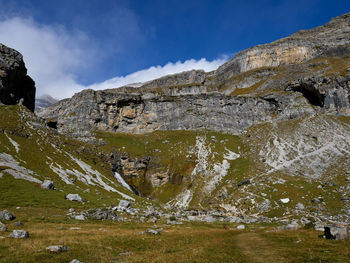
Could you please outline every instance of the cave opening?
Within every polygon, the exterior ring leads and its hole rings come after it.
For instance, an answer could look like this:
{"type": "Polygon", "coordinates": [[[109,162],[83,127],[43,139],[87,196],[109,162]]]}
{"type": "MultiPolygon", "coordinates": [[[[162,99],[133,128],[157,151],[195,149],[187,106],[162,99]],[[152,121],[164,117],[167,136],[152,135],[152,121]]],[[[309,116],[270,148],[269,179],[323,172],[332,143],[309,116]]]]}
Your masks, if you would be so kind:
{"type": "Polygon", "coordinates": [[[315,106],[323,107],[324,105],[324,103],[325,95],[320,93],[314,86],[315,85],[305,84],[301,84],[293,88],[293,91],[301,92],[306,99],[307,99],[309,103],[315,106]]]}
{"type": "Polygon", "coordinates": [[[50,121],[46,123],[48,127],[55,129],[57,129],[57,121],[50,121]]]}

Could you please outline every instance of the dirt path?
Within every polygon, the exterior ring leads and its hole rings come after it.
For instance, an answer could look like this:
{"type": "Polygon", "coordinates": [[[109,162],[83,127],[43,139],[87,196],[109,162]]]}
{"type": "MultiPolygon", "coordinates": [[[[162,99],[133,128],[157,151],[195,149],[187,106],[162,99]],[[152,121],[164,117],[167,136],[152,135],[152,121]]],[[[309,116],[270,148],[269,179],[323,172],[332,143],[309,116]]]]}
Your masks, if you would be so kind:
{"type": "Polygon", "coordinates": [[[242,233],[237,236],[237,245],[239,248],[242,255],[246,258],[247,262],[258,263],[284,263],[289,261],[279,253],[279,249],[276,244],[272,244],[257,233],[242,233]]]}

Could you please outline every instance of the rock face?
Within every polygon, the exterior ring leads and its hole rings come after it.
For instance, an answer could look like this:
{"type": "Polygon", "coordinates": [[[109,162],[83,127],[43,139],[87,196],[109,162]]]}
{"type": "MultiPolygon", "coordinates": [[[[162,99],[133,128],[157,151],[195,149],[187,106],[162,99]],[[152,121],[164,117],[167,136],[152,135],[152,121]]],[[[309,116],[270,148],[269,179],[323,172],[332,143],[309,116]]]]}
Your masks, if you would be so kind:
{"type": "Polygon", "coordinates": [[[8,105],[22,104],[28,108],[29,110],[34,111],[35,105],[35,94],[36,90],[34,81],[27,75],[27,70],[23,61],[23,58],[21,54],[15,50],[8,47],[0,43],[0,103],[8,105]]]}
{"type": "Polygon", "coordinates": [[[343,58],[350,53],[350,13],[333,19],[325,25],[314,29],[301,31],[287,38],[268,44],[254,47],[239,53],[230,61],[220,67],[215,71],[208,73],[196,70],[168,76],[146,83],[140,87],[127,87],[101,91],[85,90],[51,107],[39,111],[38,115],[55,124],[59,132],[80,136],[89,135],[91,130],[97,130],[127,133],[147,133],[157,130],[197,130],[204,129],[238,134],[252,125],[272,121],[277,121],[298,118],[306,114],[323,113],[340,113],[349,114],[350,110],[347,98],[350,88],[350,73],[345,69],[332,77],[326,72],[337,64],[321,60],[330,57],[343,58]]]}

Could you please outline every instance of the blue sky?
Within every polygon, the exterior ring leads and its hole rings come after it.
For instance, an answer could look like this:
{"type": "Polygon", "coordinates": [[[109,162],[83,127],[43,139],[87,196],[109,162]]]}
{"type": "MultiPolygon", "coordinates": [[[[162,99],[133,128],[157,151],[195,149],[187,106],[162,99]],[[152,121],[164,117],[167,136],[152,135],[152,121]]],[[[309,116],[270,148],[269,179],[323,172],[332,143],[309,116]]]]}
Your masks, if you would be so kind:
{"type": "Polygon", "coordinates": [[[38,95],[47,93],[60,98],[67,97],[84,88],[93,88],[97,89],[115,87],[131,82],[143,81],[164,75],[194,68],[202,68],[207,71],[212,70],[230,58],[237,52],[255,45],[266,43],[289,35],[301,29],[307,29],[326,23],[333,17],[350,11],[350,0],[301,0],[233,1],[189,0],[185,1],[161,0],[147,0],[139,1],[117,0],[113,1],[101,0],[0,0],[0,42],[17,49],[23,53],[29,72],[36,82],[38,95]]]}

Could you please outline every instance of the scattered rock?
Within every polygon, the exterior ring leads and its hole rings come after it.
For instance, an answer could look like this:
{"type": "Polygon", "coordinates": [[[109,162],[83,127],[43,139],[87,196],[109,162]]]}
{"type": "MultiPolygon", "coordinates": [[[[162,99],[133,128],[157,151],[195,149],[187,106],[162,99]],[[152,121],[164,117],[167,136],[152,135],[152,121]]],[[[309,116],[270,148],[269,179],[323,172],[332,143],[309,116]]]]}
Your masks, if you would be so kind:
{"type": "Polygon", "coordinates": [[[69,250],[71,250],[71,248],[63,245],[64,246],[58,245],[52,245],[54,246],[50,246],[45,249],[47,250],[54,253],[67,252],[69,250]]]}
{"type": "Polygon", "coordinates": [[[164,230],[161,228],[157,228],[159,229],[150,229],[146,230],[146,233],[149,233],[155,235],[159,234],[164,230]]]}
{"type": "Polygon", "coordinates": [[[29,233],[27,231],[23,230],[13,230],[13,232],[8,236],[10,237],[20,239],[27,238],[29,237],[29,233]]]}
{"type": "Polygon", "coordinates": [[[304,205],[301,203],[297,203],[296,208],[297,210],[301,210],[305,209],[304,205]]]}
{"type": "Polygon", "coordinates": [[[322,201],[322,199],[318,198],[314,198],[310,201],[313,203],[321,203],[322,201]]]}
{"type": "Polygon", "coordinates": [[[0,223],[0,232],[6,232],[7,230],[7,229],[6,225],[1,222],[0,223]]]}
{"type": "Polygon", "coordinates": [[[83,221],[87,219],[85,215],[81,214],[79,215],[75,215],[74,218],[75,220],[79,220],[83,221]]]}
{"type": "Polygon", "coordinates": [[[0,212],[0,220],[5,220],[10,221],[15,219],[15,215],[14,217],[13,214],[11,214],[8,210],[4,210],[0,212]]]}
{"type": "Polygon", "coordinates": [[[18,227],[19,226],[23,226],[23,223],[19,221],[15,222],[14,221],[13,225],[18,227]]]}
{"type": "Polygon", "coordinates": [[[129,201],[125,200],[120,200],[118,207],[118,209],[123,210],[125,210],[131,206],[131,203],[129,201]]]}
{"type": "Polygon", "coordinates": [[[213,216],[209,215],[205,217],[201,220],[208,223],[212,223],[216,221],[216,220],[213,216]]]}
{"type": "Polygon", "coordinates": [[[237,229],[241,230],[245,229],[245,225],[241,225],[237,226],[237,229]]]}
{"type": "Polygon", "coordinates": [[[54,190],[55,189],[54,184],[54,182],[50,180],[43,180],[45,181],[41,184],[41,188],[44,189],[54,190]]]}
{"type": "Polygon", "coordinates": [[[244,181],[240,181],[237,185],[239,187],[243,185],[245,185],[250,184],[250,180],[242,180],[244,181]]]}
{"type": "Polygon", "coordinates": [[[69,230],[81,230],[81,228],[79,227],[70,227],[69,230]]]}
{"type": "Polygon", "coordinates": [[[75,201],[82,202],[82,198],[78,195],[80,194],[68,194],[67,196],[66,194],[66,199],[71,201],[75,201]]]}
{"type": "Polygon", "coordinates": [[[117,214],[111,209],[103,208],[99,208],[95,209],[91,209],[86,211],[85,214],[88,218],[90,218],[94,220],[119,220],[119,218],[117,214]]]}
{"type": "Polygon", "coordinates": [[[183,223],[179,221],[167,220],[167,224],[172,225],[179,225],[183,224],[183,223]]]}
{"type": "Polygon", "coordinates": [[[290,199],[288,198],[284,198],[280,199],[281,202],[285,204],[289,203],[290,201],[290,199]]]}
{"type": "Polygon", "coordinates": [[[324,235],[326,239],[344,240],[348,239],[348,225],[346,224],[332,224],[334,225],[329,225],[324,227],[324,235]]]}

